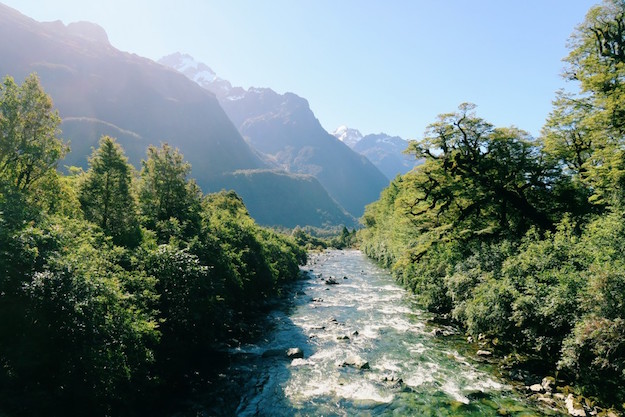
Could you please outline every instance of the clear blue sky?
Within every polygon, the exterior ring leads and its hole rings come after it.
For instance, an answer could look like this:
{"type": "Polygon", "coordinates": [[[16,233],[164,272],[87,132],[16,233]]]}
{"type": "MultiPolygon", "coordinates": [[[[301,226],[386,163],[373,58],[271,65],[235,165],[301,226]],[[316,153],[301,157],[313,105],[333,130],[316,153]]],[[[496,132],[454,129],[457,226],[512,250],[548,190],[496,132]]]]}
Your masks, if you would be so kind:
{"type": "Polygon", "coordinates": [[[555,91],[565,85],[559,75],[563,66],[561,59],[567,54],[566,41],[576,25],[582,22],[588,9],[599,1],[588,0],[278,0],[0,0],[39,21],[61,20],[65,23],[81,20],[93,21],[104,27],[114,47],[153,59],[178,51],[190,54],[236,85],[272,88],[281,93],[290,91],[306,98],[323,126],[331,131],[343,123],[366,134],[383,132],[408,138],[420,138],[428,124],[434,121],[437,114],[454,111],[461,102],[469,101],[478,105],[478,115],[498,126],[516,125],[537,136],[551,107],[555,91]]]}

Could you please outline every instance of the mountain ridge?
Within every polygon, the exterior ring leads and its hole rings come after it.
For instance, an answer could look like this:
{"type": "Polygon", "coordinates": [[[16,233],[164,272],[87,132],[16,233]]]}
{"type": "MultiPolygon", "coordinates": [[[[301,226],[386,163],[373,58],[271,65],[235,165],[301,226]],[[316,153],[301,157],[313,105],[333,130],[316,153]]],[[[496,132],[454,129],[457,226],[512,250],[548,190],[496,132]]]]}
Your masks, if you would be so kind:
{"type": "MultiPolygon", "coordinates": [[[[198,84],[215,94],[225,111],[239,131],[253,147],[266,155],[265,160],[288,172],[308,174],[315,176],[333,198],[355,217],[360,217],[363,213],[366,205],[376,200],[383,188],[388,185],[388,179],[365,157],[353,151],[346,145],[324,130],[312,111],[307,100],[293,93],[280,94],[269,88],[250,88],[246,90],[240,87],[235,87],[216,76],[210,78],[222,80],[215,82],[203,78],[198,84]]],[[[160,59],[160,63],[182,71],[189,79],[196,79],[201,64],[188,65],[193,58],[176,52],[160,59]]],[[[201,66],[203,71],[211,67],[201,66]]]]}

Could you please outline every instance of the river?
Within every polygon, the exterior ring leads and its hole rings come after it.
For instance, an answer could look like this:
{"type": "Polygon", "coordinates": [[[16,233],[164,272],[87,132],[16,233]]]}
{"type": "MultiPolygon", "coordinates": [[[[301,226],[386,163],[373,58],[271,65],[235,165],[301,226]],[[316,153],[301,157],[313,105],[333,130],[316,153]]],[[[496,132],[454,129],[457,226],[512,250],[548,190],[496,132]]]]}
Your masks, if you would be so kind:
{"type": "Polygon", "coordinates": [[[476,357],[475,351],[454,328],[431,324],[432,316],[418,308],[410,294],[395,283],[388,272],[376,266],[358,250],[313,253],[304,269],[309,271],[309,279],[298,282],[289,297],[288,305],[271,312],[269,322],[273,324],[261,340],[230,350],[231,362],[225,374],[236,375],[239,386],[225,398],[232,412],[239,416],[526,416],[559,415],[528,400],[495,374],[496,366],[476,357]],[[303,358],[288,359],[284,352],[290,348],[301,348],[303,358]],[[328,285],[330,277],[338,284],[328,285]]]}

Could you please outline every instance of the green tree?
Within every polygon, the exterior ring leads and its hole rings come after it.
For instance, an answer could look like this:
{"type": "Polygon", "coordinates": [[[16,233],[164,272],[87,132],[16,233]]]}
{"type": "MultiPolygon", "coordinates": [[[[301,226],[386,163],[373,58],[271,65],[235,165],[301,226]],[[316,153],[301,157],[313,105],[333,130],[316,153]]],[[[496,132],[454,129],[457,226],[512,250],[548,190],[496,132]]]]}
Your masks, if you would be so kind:
{"type": "Polygon", "coordinates": [[[41,86],[38,77],[33,74],[26,78],[22,85],[17,85],[11,77],[6,77],[0,87],[0,179],[20,191],[29,190],[37,182],[54,170],[60,158],[64,156],[68,149],[66,145],[58,138],[60,119],[57,112],[53,111],[52,101],[41,86]]]}
{"type": "Polygon", "coordinates": [[[592,202],[603,207],[614,203],[623,204],[625,200],[625,155],[623,151],[625,128],[625,3],[621,0],[605,0],[602,4],[591,8],[582,24],[575,30],[570,40],[570,53],[566,58],[567,68],[562,76],[576,83],[580,91],[576,94],[560,94],[544,130],[545,143],[551,154],[562,161],[578,174],[587,188],[592,202]]]}
{"type": "Polygon", "coordinates": [[[459,107],[459,112],[441,115],[436,123],[430,125],[423,140],[411,142],[408,152],[419,158],[425,158],[425,163],[404,177],[405,185],[414,192],[403,195],[405,211],[426,240],[425,248],[431,243],[452,234],[466,238],[477,235],[498,235],[505,234],[522,235],[532,224],[546,230],[553,229],[553,214],[547,198],[547,191],[554,186],[557,180],[557,169],[543,161],[540,146],[524,131],[514,128],[496,128],[473,113],[474,105],[465,103],[459,107]]]}
{"type": "Polygon", "coordinates": [[[112,237],[114,243],[118,245],[134,247],[140,242],[140,231],[137,213],[137,204],[132,191],[132,168],[128,162],[120,145],[112,137],[102,136],[99,148],[94,150],[89,160],[89,167],[80,186],[79,199],[86,219],[93,222],[102,228],[105,234],[112,237]]]}
{"type": "Polygon", "coordinates": [[[189,163],[185,162],[181,153],[167,144],[163,144],[160,148],[149,146],[147,153],[147,159],[142,162],[141,178],[139,196],[140,207],[144,222],[147,227],[158,232],[161,241],[167,240],[170,236],[185,237],[191,236],[198,230],[201,199],[201,192],[195,181],[187,179],[191,167],[189,163]]]}

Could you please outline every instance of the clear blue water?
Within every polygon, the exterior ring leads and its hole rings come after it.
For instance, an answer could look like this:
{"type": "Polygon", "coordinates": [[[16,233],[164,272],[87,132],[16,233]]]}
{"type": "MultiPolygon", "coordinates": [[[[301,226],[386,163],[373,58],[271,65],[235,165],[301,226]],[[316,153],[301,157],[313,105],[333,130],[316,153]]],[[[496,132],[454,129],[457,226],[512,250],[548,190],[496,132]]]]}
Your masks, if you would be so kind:
{"type": "Polygon", "coordinates": [[[395,283],[389,273],[373,264],[360,251],[329,251],[311,255],[305,270],[311,270],[310,279],[299,282],[293,293],[292,307],[284,311],[276,311],[271,314],[272,329],[260,342],[231,350],[233,361],[228,372],[236,372],[244,376],[238,404],[232,404],[239,416],[530,416],[555,415],[552,411],[543,409],[512,389],[509,383],[495,376],[490,365],[479,362],[473,355],[461,335],[437,337],[432,334],[433,327],[426,320],[432,317],[417,308],[410,294],[395,283]],[[283,352],[292,347],[302,348],[304,358],[288,359],[283,352]],[[327,285],[325,280],[333,276],[339,285],[327,285]]]}

